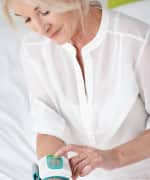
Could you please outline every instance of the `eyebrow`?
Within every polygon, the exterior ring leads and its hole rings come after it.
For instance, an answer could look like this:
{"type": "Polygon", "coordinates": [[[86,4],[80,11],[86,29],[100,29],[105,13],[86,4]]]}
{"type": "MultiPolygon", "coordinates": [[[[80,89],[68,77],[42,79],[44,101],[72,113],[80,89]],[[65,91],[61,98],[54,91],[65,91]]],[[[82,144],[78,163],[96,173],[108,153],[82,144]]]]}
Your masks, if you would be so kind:
{"type": "MultiPolygon", "coordinates": [[[[38,7],[36,7],[35,6],[34,11],[36,11],[40,8],[38,7]]],[[[15,13],[13,14],[16,16],[22,16],[22,15],[15,13]]]]}

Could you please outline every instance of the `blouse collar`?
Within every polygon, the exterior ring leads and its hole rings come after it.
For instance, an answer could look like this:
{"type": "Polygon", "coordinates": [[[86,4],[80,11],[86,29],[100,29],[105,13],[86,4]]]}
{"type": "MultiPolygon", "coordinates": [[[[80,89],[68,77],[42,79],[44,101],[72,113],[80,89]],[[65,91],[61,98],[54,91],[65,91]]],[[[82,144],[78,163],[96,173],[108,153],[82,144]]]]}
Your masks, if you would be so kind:
{"type": "MultiPolygon", "coordinates": [[[[87,44],[82,48],[82,52],[86,53],[87,52],[91,51],[97,47],[98,46],[99,46],[108,27],[108,13],[107,11],[109,10],[103,9],[102,10],[102,15],[101,22],[99,26],[98,31],[93,39],[87,44]]],[[[71,53],[74,54],[76,53],[75,47],[70,43],[66,43],[61,46],[71,53]]]]}

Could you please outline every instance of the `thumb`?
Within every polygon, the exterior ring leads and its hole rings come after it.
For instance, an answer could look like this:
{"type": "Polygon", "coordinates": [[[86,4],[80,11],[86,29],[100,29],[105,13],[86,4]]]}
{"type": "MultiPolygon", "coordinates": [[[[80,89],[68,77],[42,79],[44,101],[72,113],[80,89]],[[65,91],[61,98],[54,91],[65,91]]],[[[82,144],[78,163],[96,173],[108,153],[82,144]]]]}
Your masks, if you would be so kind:
{"type": "Polygon", "coordinates": [[[54,155],[57,156],[67,156],[67,152],[68,152],[66,148],[66,146],[65,146],[61,148],[56,151],[54,155]]]}

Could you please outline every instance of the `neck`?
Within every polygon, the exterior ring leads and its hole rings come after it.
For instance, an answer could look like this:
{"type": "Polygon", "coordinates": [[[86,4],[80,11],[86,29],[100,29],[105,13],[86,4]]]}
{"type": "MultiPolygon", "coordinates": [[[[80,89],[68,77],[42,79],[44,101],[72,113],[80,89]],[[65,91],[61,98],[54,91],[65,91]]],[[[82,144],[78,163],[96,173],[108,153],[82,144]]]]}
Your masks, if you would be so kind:
{"type": "Polygon", "coordinates": [[[83,46],[84,46],[90,42],[96,35],[98,31],[101,21],[102,11],[99,9],[95,7],[90,6],[89,12],[87,16],[83,17],[83,21],[82,22],[84,23],[80,23],[79,27],[78,28],[78,29],[75,34],[71,40],[71,45],[72,43],[74,47],[75,46],[78,50],[81,50],[83,46]]]}

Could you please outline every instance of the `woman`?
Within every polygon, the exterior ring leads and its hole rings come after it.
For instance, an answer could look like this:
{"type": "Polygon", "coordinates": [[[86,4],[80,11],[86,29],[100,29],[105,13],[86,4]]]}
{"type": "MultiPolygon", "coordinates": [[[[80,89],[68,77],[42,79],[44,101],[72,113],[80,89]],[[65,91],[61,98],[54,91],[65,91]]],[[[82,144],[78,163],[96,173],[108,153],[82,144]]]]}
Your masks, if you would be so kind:
{"type": "Polygon", "coordinates": [[[34,129],[37,134],[37,155],[38,160],[47,154],[54,154],[63,156],[72,151],[77,153],[75,157],[70,158],[70,163],[74,179],[78,178],[90,180],[97,179],[110,180],[131,180],[135,179],[146,180],[150,179],[150,159],[150,121],[149,117],[150,109],[150,83],[148,78],[150,75],[150,39],[149,26],[135,19],[130,18],[117,12],[109,12],[100,8],[100,3],[96,2],[89,2],[86,0],[60,0],[56,1],[48,0],[8,0],[4,0],[4,11],[11,22],[9,10],[24,19],[26,24],[37,33],[30,33],[23,41],[23,46],[21,54],[23,59],[23,64],[27,79],[30,94],[31,112],[32,120],[34,129]]]}

